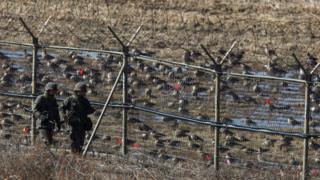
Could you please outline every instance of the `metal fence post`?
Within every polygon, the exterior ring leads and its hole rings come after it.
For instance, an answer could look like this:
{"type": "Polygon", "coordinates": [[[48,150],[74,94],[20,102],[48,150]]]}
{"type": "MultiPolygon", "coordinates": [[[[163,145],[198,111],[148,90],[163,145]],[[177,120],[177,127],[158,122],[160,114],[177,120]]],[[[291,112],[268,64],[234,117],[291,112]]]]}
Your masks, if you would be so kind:
{"type": "MultiPolygon", "coordinates": [[[[121,151],[123,155],[127,154],[127,116],[128,112],[127,108],[124,107],[122,110],[122,146],[121,151]]],[[[123,104],[126,104],[127,102],[128,89],[127,78],[127,65],[128,53],[128,49],[126,48],[124,49],[123,62],[124,69],[123,74],[123,104]]]]}
{"type": "MultiPolygon", "coordinates": [[[[24,28],[26,29],[29,34],[32,38],[33,50],[32,71],[32,94],[33,98],[32,103],[32,108],[34,107],[35,95],[36,95],[37,75],[37,63],[38,65],[37,59],[37,55],[39,46],[38,39],[32,32],[30,29],[23,20],[22,18],[19,18],[19,20],[24,28]]],[[[31,124],[31,144],[34,145],[35,143],[35,120],[33,116],[32,115],[31,124]]]]}
{"type": "Polygon", "coordinates": [[[304,73],[305,77],[305,111],[304,116],[305,114],[304,121],[304,137],[303,156],[303,161],[302,174],[302,178],[303,180],[307,179],[308,171],[308,165],[309,145],[309,138],[310,138],[309,134],[309,130],[310,110],[310,94],[311,90],[312,76],[316,70],[317,70],[320,65],[319,62],[311,71],[307,71],[307,69],[303,67],[302,63],[299,60],[295,54],[294,52],[292,55],[294,59],[300,68],[304,73]]]}
{"type": "MultiPolygon", "coordinates": [[[[127,66],[129,54],[129,47],[140,31],[142,27],[142,24],[136,31],[131,38],[127,44],[124,44],[117,35],[112,29],[112,28],[108,26],[108,28],[119,43],[122,47],[123,55],[123,64],[124,68],[123,75],[123,104],[126,104],[127,102],[128,91],[127,74],[127,66]]],[[[122,114],[122,145],[121,151],[124,156],[127,152],[127,117],[128,111],[126,107],[123,107],[122,114]]]]}
{"type": "MultiPolygon", "coordinates": [[[[309,77],[307,79],[306,77],[305,90],[305,108],[304,131],[304,135],[306,135],[305,139],[304,137],[303,155],[303,161],[302,174],[302,178],[303,180],[307,179],[308,167],[308,163],[309,147],[309,135],[308,137],[309,132],[309,128],[310,112],[310,82],[311,78],[309,77]]],[[[309,76],[310,76],[311,75],[306,75],[309,76]]]]}
{"type": "MultiPolygon", "coordinates": [[[[220,121],[220,87],[222,72],[222,66],[233,49],[237,43],[237,41],[234,41],[229,49],[225,54],[219,63],[217,60],[216,62],[215,58],[211,56],[211,55],[206,48],[202,45],[201,46],[201,47],[211,60],[213,62],[214,66],[215,73],[216,77],[215,82],[215,119],[216,123],[219,123],[220,121]]],[[[219,147],[220,129],[219,127],[215,127],[214,136],[215,141],[214,146],[214,168],[217,172],[219,169],[219,147]]]]}
{"type": "MultiPolygon", "coordinates": [[[[215,87],[215,120],[218,124],[220,121],[220,90],[221,72],[219,71],[216,72],[215,87]]],[[[215,140],[214,147],[214,168],[216,171],[219,170],[219,144],[220,132],[220,128],[216,127],[215,126],[214,136],[215,140]]],[[[221,67],[220,65],[219,67],[221,67]]],[[[218,70],[218,67],[217,68],[218,70]]]]}
{"type": "MultiPolygon", "coordinates": [[[[38,38],[33,37],[33,50],[32,71],[32,96],[34,97],[32,101],[32,109],[34,106],[35,98],[36,94],[37,84],[37,73],[38,65],[37,61],[38,47],[38,38]]],[[[31,142],[33,146],[35,143],[35,136],[36,122],[35,124],[36,119],[32,116],[31,125],[31,142]]]]}

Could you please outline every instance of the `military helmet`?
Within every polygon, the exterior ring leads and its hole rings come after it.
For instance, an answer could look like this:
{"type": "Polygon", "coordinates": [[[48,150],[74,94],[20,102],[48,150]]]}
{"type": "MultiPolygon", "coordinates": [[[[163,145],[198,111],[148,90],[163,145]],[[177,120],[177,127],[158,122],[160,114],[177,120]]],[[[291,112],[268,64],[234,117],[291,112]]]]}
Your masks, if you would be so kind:
{"type": "Polygon", "coordinates": [[[78,82],[75,86],[73,90],[76,91],[86,91],[87,90],[87,86],[86,83],[82,82],[78,82]]]}
{"type": "Polygon", "coordinates": [[[52,82],[48,82],[45,87],[45,91],[54,90],[58,90],[58,85],[57,84],[52,82]]]}

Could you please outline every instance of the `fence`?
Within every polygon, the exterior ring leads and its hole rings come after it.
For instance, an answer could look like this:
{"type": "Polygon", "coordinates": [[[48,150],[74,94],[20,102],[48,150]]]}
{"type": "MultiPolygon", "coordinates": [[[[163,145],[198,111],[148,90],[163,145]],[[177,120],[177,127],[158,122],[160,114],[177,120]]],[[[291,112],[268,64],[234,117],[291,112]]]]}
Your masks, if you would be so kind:
{"type": "MultiPolygon", "coordinates": [[[[51,51],[52,54],[60,54],[63,50],[88,52],[84,57],[95,53],[94,57],[102,66],[105,61],[111,73],[110,77],[104,73],[103,77],[107,76],[109,83],[94,86],[101,91],[96,94],[92,92],[92,100],[106,99],[106,103],[93,103],[103,107],[99,114],[93,131],[86,145],[83,155],[87,153],[91,145],[98,151],[105,151],[106,140],[111,139],[101,129],[103,128],[118,134],[115,140],[117,145],[113,148],[117,150],[121,147],[121,153],[126,154],[128,150],[141,149],[157,154],[163,159],[171,158],[177,161],[184,159],[178,154],[194,159],[203,159],[209,162],[213,161],[214,168],[218,171],[222,152],[227,163],[234,165],[233,161],[241,165],[241,159],[224,152],[226,148],[236,149],[234,142],[247,142],[244,136],[233,137],[228,129],[273,135],[282,135],[284,140],[280,148],[288,146],[292,140],[288,137],[303,139],[303,165],[302,174],[305,179],[308,171],[309,145],[310,138],[315,138],[319,135],[316,131],[317,124],[310,134],[310,119],[313,123],[318,116],[317,111],[310,112],[317,104],[317,97],[311,103],[310,94],[317,94],[316,90],[311,90],[316,83],[312,77],[316,71],[318,64],[310,72],[304,68],[298,59],[294,56],[305,76],[303,80],[292,78],[282,78],[274,76],[258,75],[251,70],[244,74],[240,73],[230,72],[224,66],[236,42],[231,47],[218,62],[212,57],[205,47],[201,46],[211,62],[211,67],[205,67],[152,58],[141,53],[130,51],[129,47],[142,27],[135,32],[128,44],[124,44],[110,27],[110,31],[122,47],[123,52],[76,48],[45,45],[40,45],[37,39],[21,19],[22,23],[32,37],[33,43],[29,44],[1,41],[0,45],[21,46],[32,48],[32,56],[27,49],[24,55],[27,59],[32,57],[32,66],[24,70],[32,70],[32,79],[31,93],[23,93],[1,92],[2,96],[20,97],[32,99],[40,92],[38,87],[39,70],[43,71],[41,82],[46,82],[49,78],[44,78],[47,73],[52,77],[62,75],[56,73],[53,64],[40,64],[38,53],[39,49],[51,51]],[[165,151],[152,151],[151,142],[147,136],[153,136],[155,146],[165,151]],[[105,118],[104,115],[108,107],[114,107],[110,114],[105,118]],[[93,139],[100,139],[104,141],[92,145],[93,139]],[[117,98],[118,102],[111,102],[111,98],[117,98]],[[122,125],[117,121],[122,115],[122,125]],[[122,93],[118,85],[122,81],[122,93]],[[101,92],[109,92],[108,96],[104,96],[101,92]],[[211,144],[213,144],[214,156],[211,152],[211,144]],[[222,145],[222,138],[227,141],[222,145]],[[103,56],[109,53],[113,56],[103,56]],[[166,139],[162,137],[169,137],[174,139],[166,139]],[[133,140],[127,137],[136,138],[133,140]]],[[[72,58],[77,69],[91,68],[93,61],[88,60],[87,64],[81,62],[81,54],[77,58],[72,58]]],[[[257,155],[268,154],[245,147],[245,145],[241,145],[240,151],[257,155]]],[[[85,73],[78,72],[72,79],[85,79],[85,73]]],[[[35,136],[34,119],[31,125],[31,138],[33,143],[35,136]]],[[[9,91],[17,87],[3,86],[4,90],[9,91]]],[[[264,160],[260,160],[261,164],[267,164],[264,160]]],[[[72,87],[70,83],[63,88],[72,87]]],[[[272,166],[284,166],[281,163],[272,166]]],[[[247,162],[254,162],[251,157],[247,162]]],[[[86,79],[91,82],[95,79],[86,79]]],[[[45,58],[46,53],[40,58],[45,58]]],[[[53,58],[47,62],[52,62],[53,58]]],[[[102,68],[102,72],[107,70],[102,68]]],[[[274,153],[269,151],[269,155],[274,153]]]]}

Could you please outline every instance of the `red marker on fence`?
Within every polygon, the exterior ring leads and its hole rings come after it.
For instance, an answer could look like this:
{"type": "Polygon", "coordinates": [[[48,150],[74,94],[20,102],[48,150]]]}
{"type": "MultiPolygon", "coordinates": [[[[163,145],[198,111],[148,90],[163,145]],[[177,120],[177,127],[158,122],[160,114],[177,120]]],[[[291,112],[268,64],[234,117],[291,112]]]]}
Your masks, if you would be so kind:
{"type": "Polygon", "coordinates": [[[121,145],[122,144],[122,140],[123,139],[119,138],[114,139],[117,141],[115,142],[117,145],[121,145]]]}
{"type": "Polygon", "coordinates": [[[268,109],[268,112],[272,111],[271,106],[272,102],[270,98],[266,98],[268,99],[265,99],[265,105],[268,109]]]}
{"type": "Polygon", "coordinates": [[[270,98],[266,98],[268,99],[265,99],[265,105],[271,105],[272,103],[270,98]]]}
{"type": "Polygon", "coordinates": [[[318,176],[319,174],[319,170],[317,169],[312,169],[311,171],[311,175],[314,177],[318,176]]]}
{"type": "Polygon", "coordinates": [[[135,149],[139,149],[140,148],[140,144],[134,143],[133,145],[132,143],[132,148],[135,149]]]}
{"type": "Polygon", "coordinates": [[[209,154],[204,154],[203,156],[203,160],[206,161],[211,161],[212,160],[212,156],[209,154]]]}
{"type": "Polygon", "coordinates": [[[180,83],[176,83],[174,87],[175,90],[178,91],[181,89],[181,84],[180,83]]]}
{"type": "Polygon", "coordinates": [[[85,71],[82,69],[79,69],[78,73],[81,77],[82,76],[85,74],[85,71]]]}
{"type": "Polygon", "coordinates": [[[23,128],[23,131],[24,135],[27,135],[25,136],[29,135],[30,131],[31,130],[27,127],[23,128]]]}

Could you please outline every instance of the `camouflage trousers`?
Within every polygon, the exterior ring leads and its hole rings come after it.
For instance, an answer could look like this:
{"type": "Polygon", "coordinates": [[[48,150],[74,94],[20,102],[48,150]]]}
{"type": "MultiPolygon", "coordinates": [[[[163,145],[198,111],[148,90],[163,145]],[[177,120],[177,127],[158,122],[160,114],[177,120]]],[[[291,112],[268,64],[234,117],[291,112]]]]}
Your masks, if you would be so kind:
{"type": "Polygon", "coordinates": [[[39,129],[39,138],[40,142],[46,144],[44,145],[49,145],[53,144],[53,129],[47,128],[41,129],[43,128],[39,129]]]}
{"type": "Polygon", "coordinates": [[[71,151],[74,153],[81,153],[83,145],[84,145],[85,137],[85,130],[83,128],[75,126],[72,126],[72,129],[70,137],[72,142],[71,143],[71,151]]]}

